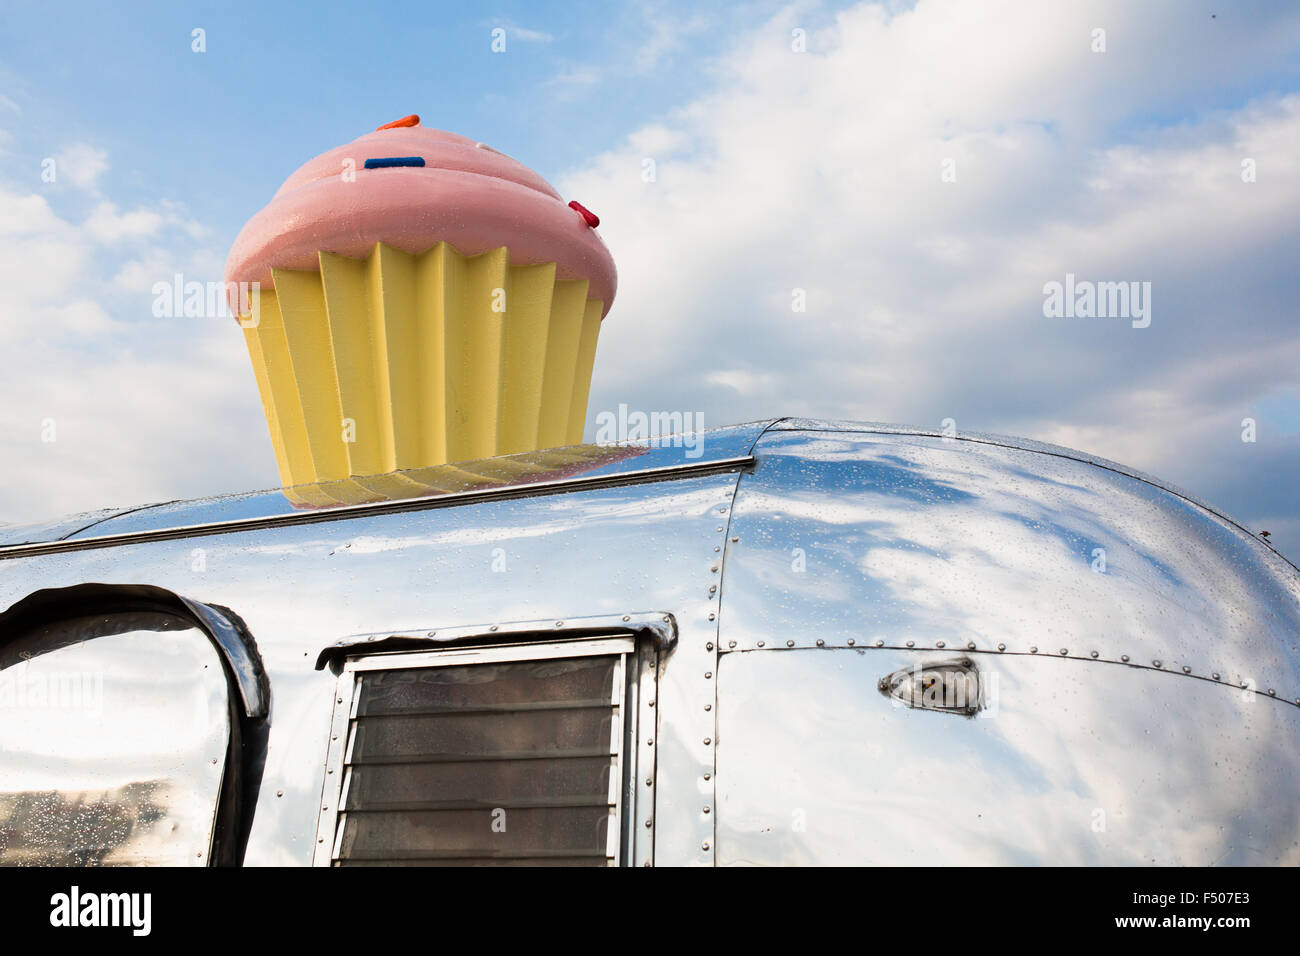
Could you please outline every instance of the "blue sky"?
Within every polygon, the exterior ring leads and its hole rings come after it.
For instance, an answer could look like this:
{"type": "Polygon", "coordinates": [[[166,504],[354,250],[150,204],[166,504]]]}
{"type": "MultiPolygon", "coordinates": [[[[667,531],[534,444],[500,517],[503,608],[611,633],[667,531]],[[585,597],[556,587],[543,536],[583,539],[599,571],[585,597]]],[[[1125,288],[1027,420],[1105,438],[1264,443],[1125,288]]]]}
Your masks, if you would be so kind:
{"type": "Polygon", "coordinates": [[[152,284],[175,273],[215,281],[237,230],[305,159],[409,112],[519,158],[598,213],[620,271],[620,293],[603,330],[588,420],[625,402],[637,409],[700,412],[708,425],[786,414],[873,420],[1019,434],[1087,450],[1162,476],[1214,502],[1300,557],[1300,255],[1300,7],[1288,2],[1076,2],[920,0],[914,3],[216,4],[10,4],[0,10],[0,301],[0,521],[273,485],[276,471],[240,335],[217,320],[161,320],[150,314],[152,284]],[[1046,319],[1041,288],[1069,273],[1100,281],[1151,281],[1155,316],[1146,330],[1121,321],[1046,319]],[[808,312],[791,314],[792,289],[806,290],[808,312]],[[493,29],[506,30],[506,53],[491,52],[493,29]],[[1241,441],[1243,419],[1256,419],[1256,442],[1241,441]],[[206,53],[191,51],[193,29],[205,30],[206,53]],[[57,160],[56,182],[40,178],[47,158],[57,160]],[[641,177],[646,158],[659,170],[652,184],[641,177]],[[58,441],[41,440],[45,423],[57,423],[58,441]],[[794,51],[791,31],[804,30],[806,50],[794,51]],[[1092,50],[1094,30],[1105,30],[1105,51],[1092,50]]]}
{"type": "MultiPolygon", "coordinates": [[[[425,124],[465,133],[527,161],[551,179],[688,99],[704,81],[711,60],[734,36],[719,5],[657,4],[626,6],[598,2],[482,4],[397,2],[378,5],[236,3],[12,4],[0,11],[0,89],[23,110],[23,137],[13,144],[6,165],[38,164],[54,144],[72,139],[93,142],[114,156],[114,197],[123,204],[167,198],[186,205],[195,218],[231,237],[300,162],[393,118],[419,111],[425,124]],[[492,30],[506,29],[506,52],[492,52],[492,30]],[[192,52],[191,32],[205,30],[206,53],[192,52]]],[[[778,4],[735,4],[736,15],[755,22],[778,4]]]]}

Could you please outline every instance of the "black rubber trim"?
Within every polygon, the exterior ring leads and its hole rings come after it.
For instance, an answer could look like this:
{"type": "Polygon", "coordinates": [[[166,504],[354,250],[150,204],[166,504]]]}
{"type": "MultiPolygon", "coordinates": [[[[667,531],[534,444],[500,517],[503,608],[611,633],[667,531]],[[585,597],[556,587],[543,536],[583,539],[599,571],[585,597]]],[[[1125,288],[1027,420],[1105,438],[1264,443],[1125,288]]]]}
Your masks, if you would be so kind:
{"type": "MultiPolygon", "coordinates": [[[[37,590],[0,613],[0,648],[36,628],[76,617],[103,615],[107,617],[145,610],[168,615],[190,624],[206,634],[220,655],[227,683],[231,730],[225,770],[215,818],[209,866],[242,866],[262,779],[270,721],[270,695],[269,682],[255,642],[242,619],[228,608],[197,602],[161,588],[145,585],[88,583],[65,588],[37,590]]],[[[115,633],[111,620],[106,622],[101,637],[115,633]]]]}

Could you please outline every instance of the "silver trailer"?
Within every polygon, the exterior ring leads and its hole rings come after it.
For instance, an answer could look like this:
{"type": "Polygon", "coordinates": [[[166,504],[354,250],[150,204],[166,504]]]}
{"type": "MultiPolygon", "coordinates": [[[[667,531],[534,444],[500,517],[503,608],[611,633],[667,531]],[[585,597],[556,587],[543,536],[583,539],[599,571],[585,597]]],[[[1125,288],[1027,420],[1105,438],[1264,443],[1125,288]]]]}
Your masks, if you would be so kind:
{"type": "Polygon", "coordinates": [[[1300,862],[1300,572],[1267,544],[1218,511],[1154,479],[1067,449],[999,437],[787,419],[707,431],[693,440],[552,451],[434,469],[409,485],[425,493],[307,509],[278,490],[103,513],[37,527],[0,529],[0,791],[0,863],[375,864],[1271,864],[1300,862]]]}

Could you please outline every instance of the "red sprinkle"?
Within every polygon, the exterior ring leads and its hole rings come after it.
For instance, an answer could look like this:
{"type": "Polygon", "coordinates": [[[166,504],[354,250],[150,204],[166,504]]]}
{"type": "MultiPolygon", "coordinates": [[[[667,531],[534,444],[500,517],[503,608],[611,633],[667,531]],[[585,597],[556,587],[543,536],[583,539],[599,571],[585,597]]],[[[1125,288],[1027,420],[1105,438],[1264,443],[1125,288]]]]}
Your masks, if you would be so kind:
{"type": "Polygon", "coordinates": [[[576,201],[570,201],[568,205],[579,213],[589,227],[594,228],[598,227],[600,223],[600,218],[576,201]]]}
{"type": "Polygon", "coordinates": [[[417,126],[420,122],[419,116],[415,114],[411,114],[395,121],[379,126],[376,131],[398,128],[417,126]]]}

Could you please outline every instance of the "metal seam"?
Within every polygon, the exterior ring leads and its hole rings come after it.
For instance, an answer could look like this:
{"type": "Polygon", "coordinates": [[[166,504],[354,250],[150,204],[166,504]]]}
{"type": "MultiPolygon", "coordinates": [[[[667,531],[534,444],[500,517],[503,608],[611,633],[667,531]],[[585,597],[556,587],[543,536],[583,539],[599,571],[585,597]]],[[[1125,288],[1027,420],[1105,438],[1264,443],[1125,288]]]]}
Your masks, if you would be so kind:
{"type": "MultiPolygon", "coordinates": [[[[717,788],[718,696],[718,673],[722,652],[721,628],[722,620],[722,601],[728,556],[730,552],[732,526],[740,485],[744,477],[744,471],[737,468],[726,514],[726,521],[722,523],[722,539],[718,556],[719,567],[717,589],[709,606],[714,607],[713,650],[712,738],[709,787],[709,807],[717,808],[717,788]]],[[[711,813],[709,856],[716,866],[717,814],[711,813]]],[[[778,423],[787,420],[783,418],[771,421],[755,438],[748,451],[752,462],[754,450],[765,435],[778,423]]]]}
{"type": "MultiPolygon", "coordinates": [[[[708,862],[716,864],[716,815],[717,795],[716,788],[717,766],[718,665],[720,660],[721,626],[721,603],[732,518],[743,472],[737,468],[728,494],[724,498],[725,521],[722,515],[716,516],[720,526],[720,540],[709,560],[716,562],[717,574],[715,590],[710,596],[707,605],[713,618],[708,632],[712,634],[709,677],[705,678],[711,686],[708,698],[711,719],[703,723],[710,728],[707,746],[709,750],[707,800],[703,811],[708,817],[708,842],[699,849],[707,855],[708,862]]],[[[750,450],[752,459],[752,450],[767,428],[755,438],[750,450]]],[[[710,510],[709,518],[714,521],[715,515],[710,510]]],[[[712,570],[707,580],[713,580],[712,570]]]]}
{"type": "Polygon", "coordinates": [[[1110,664],[1146,672],[1161,673],[1177,677],[1197,680],[1234,691],[1251,693],[1300,710],[1300,696],[1292,698],[1278,693],[1269,694],[1268,689],[1245,687],[1226,679],[1217,679],[1195,671],[1185,672],[1178,667],[1143,663],[1139,661],[1077,655],[1048,651],[1022,651],[979,648],[972,649],[964,646],[944,647],[923,647],[894,644],[878,644],[874,642],[828,644],[822,644],[779,643],[761,647],[738,647],[725,650],[719,648],[718,654],[749,653],[798,650],[848,650],[863,651],[890,650],[955,655],[988,655],[994,657],[1020,657],[1055,660],[1063,660],[1094,664],[1110,664]]]}

